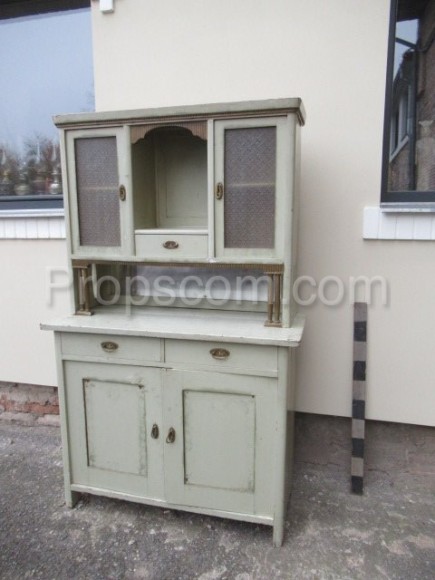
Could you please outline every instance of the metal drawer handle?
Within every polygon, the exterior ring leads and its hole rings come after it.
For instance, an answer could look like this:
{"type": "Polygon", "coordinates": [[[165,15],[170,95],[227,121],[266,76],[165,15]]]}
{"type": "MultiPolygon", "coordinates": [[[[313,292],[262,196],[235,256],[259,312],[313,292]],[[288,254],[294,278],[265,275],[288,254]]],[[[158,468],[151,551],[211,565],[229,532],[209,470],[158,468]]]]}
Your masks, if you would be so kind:
{"type": "Polygon", "coordinates": [[[163,247],[166,249],[171,249],[169,250],[176,249],[179,247],[179,243],[175,241],[170,240],[163,243],[163,247]]]}
{"type": "Polygon", "coordinates": [[[151,437],[154,439],[158,439],[159,435],[159,428],[157,424],[153,424],[153,426],[151,432],[151,437]]]}
{"type": "Polygon", "coordinates": [[[108,353],[112,353],[116,351],[117,350],[119,346],[117,343],[110,341],[106,341],[101,343],[101,346],[104,351],[108,353]]]}
{"type": "Polygon", "coordinates": [[[222,348],[214,348],[210,350],[210,353],[213,358],[217,360],[225,360],[230,356],[230,352],[226,349],[222,348]]]}
{"type": "Polygon", "coordinates": [[[171,444],[169,443],[174,443],[176,436],[175,429],[171,427],[168,432],[167,438],[166,439],[166,443],[171,444]]]}

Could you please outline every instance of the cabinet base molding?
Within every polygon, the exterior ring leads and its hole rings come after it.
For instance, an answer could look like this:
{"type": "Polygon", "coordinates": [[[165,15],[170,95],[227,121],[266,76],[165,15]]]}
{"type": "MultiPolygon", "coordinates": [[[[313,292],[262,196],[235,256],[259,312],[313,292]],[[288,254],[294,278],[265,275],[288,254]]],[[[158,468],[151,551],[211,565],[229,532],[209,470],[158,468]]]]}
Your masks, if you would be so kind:
{"type": "MultiPolygon", "coordinates": [[[[274,522],[272,517],[266,516],[249,515],[242,513],[233,512],[203,508],[199,508],[192,506],[184,506],[170,503],[160,500],[150,499],[124,493],[82,485],[75,484],[71,486],[71,491],[75,492],[101,496],[113,499],[117,499],[162,508],[218,517],[251,523],[263,524],[264,525],[273,526],[274,522]]],[[[74,507],[79,498],[77,498],[74,504],[68,507],[74,507]]]]}

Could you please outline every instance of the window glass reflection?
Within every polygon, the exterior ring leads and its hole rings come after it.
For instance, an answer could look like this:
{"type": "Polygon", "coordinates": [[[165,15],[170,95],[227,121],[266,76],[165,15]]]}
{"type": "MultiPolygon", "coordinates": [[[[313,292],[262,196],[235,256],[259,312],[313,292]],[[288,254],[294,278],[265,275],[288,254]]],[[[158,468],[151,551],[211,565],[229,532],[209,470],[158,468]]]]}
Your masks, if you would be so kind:
{"type": "Polygon", "coordinates": [[[394,61],[390,108],[388,183],[388,191],[435,191],[435,46],[434,42],[435,30],[435,2],[423,0],[418,2],[407,0],[399,0],[395,33],[394,61]]]}
{"type": "Polygon", "coordinates": [[[0,77],[2,81],[2,95],[0,103],[0,195],[3,200],[10,196],[15,199],[32,196],[60,196],[62,192],[58,136],[51,117],[58,113],[88,111],[94,110],[90,9],[82,9],[0,21],[0,77]]]}

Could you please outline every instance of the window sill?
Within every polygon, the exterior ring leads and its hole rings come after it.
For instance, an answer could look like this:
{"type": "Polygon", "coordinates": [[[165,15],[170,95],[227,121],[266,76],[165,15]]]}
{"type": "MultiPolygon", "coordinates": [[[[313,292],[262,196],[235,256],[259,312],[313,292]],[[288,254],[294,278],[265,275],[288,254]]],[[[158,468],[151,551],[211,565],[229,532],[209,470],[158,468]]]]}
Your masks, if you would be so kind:
{"type": "Polygon", "coordinates": [[[413,240],[426,241],[435,240],[435,207],[418,208],[417,206],[406,208],[402,206],[401,208],[368,207],[364,208],[363,229],[363,239],[396,240],[413,240]]]}
{"type": "Polygon", "coordinates": [[[0,240],[23,239],[65,239],[65,230],[64,209],[22,209],[20,210],[4,210],[0,212],[0,240]]]}
{"type": "Polygon", "coordinates": [[[390,213],[406,213],[408,214],[435,213],[435,203],[424,202],[422,203],[404,203],[391,203],[381,204],[380,208],[381,212],[390,213]]]}

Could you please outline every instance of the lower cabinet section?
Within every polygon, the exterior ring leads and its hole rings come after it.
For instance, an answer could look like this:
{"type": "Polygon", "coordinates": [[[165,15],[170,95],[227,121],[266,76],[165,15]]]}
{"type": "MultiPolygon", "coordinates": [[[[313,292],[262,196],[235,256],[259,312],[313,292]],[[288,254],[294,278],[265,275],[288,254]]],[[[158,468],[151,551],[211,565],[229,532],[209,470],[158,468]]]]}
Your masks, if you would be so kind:
{"type": "MultiPolygon", "coordinates": [[[[163,363],[149,366],[116,361],[94,362],[82,360],[69,360],[65,354],[62,363],[63,387],[61,394],[65,456],[66,493],[69,505],[74,503],[74,492],[83,491],[224,516],[277,525],[277,502],[283,504],[285,497],[279,497],[280,479],[284,479],[286,427],[279,405],[286,401],[280,394],[283,379],[243,374],[239,371],[189,370],[169,368],[163,363]]],[[[281,544],[284,508],[282,504],[278,510],[281,515],[275,545],[281,544]]]]}

